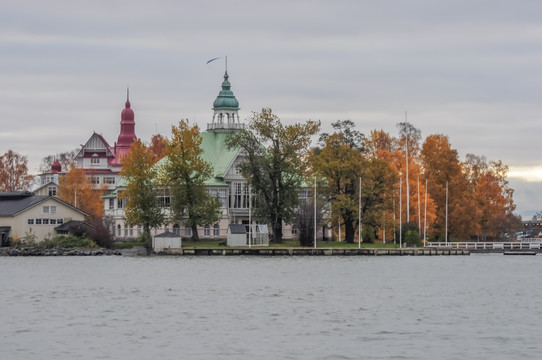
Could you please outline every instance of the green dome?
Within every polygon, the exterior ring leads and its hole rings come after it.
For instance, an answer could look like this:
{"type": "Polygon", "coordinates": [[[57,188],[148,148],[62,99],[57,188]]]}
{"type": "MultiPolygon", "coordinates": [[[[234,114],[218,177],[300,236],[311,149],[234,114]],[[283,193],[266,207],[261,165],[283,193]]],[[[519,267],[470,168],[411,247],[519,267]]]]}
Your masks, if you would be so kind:
{"type": "Polygon", "coordinates": [[[226,109],[239,110],[239,103],[230,89],[231,86],[228,80],[229,76],[228,76],[227,71],[224,76],[224,80],[222,84],[222,89],[213,104],[213,109],[226,109]]]}

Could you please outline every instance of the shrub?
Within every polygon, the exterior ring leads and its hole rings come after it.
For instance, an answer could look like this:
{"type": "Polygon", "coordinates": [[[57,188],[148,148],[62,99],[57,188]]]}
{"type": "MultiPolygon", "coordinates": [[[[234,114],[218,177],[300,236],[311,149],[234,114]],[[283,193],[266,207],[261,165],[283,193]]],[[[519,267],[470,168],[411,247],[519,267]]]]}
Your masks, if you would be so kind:
{"type": "Polygon", "coordinates": [[[93,222],[93,227],[87,230],[88,235],[95,243],[101,247],[108,248],[113,248],[113,237],[109,230],[103,221],[99,219],[93,222]]]}
{"type": "Polygon", "coordinates": [[[63,235],[51,239],[47,239],[36,244],[42,248],[94,248],[98,247],[96,243],[87,237],[80,238],[74,235],[63,235]]]}

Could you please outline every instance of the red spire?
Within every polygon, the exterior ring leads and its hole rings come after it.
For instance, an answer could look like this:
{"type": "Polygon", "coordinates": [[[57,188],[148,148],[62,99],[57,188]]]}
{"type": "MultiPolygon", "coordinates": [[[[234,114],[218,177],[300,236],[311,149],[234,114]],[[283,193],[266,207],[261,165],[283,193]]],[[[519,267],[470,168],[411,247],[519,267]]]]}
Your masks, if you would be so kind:
{"type": "Polygon", "coordinates": [[[135,130],[134,112],[131,108],[131,105],[129,99],[129,90],[127,87],[127,99],[123,110],[121,114],[121,127],[119,136],[117,142],[117,147],[130,147],[134,140],[136,139],[135,130]]]}

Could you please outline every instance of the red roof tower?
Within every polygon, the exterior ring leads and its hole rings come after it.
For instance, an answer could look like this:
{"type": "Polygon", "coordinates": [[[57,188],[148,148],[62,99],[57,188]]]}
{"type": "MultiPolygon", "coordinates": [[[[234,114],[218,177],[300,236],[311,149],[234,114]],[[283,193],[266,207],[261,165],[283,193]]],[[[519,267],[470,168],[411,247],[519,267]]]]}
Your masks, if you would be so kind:
{"type": "Polygon", "coordinates": [[[125,156],[129,153],[130,147],[137,138],[135,134],[135,128],[134,113],[131,107],[129,99],[129,89],[127,89],[127,99],[125,104],[125,108],[122,110],[120,123],[121,127],[117,142],[115,144],[115,158],[112,160],[111,165],[120,165],[120,159],[125,156]]]}

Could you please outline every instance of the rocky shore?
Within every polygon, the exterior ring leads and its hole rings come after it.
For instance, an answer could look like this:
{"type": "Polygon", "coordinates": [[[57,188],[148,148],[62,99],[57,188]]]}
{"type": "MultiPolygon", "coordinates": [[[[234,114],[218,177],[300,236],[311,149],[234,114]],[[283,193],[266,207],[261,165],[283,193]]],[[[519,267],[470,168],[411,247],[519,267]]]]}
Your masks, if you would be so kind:
{"type": "Polygon", "coordinates": [[[105,249],[101,248],[95,249],[83,249],[61,248],[55,248],[47,249],[31,247],[18,248],[12,247],[7,247],[3,248],[0,248],[0,256],[101,256],[122,255],[120,250],[105,249]]]}

